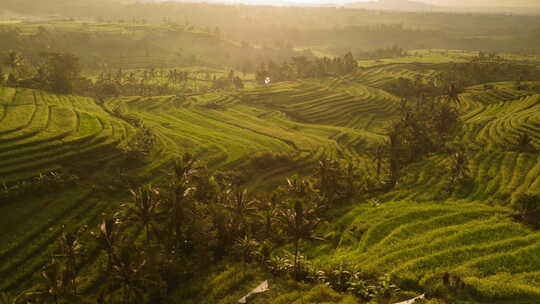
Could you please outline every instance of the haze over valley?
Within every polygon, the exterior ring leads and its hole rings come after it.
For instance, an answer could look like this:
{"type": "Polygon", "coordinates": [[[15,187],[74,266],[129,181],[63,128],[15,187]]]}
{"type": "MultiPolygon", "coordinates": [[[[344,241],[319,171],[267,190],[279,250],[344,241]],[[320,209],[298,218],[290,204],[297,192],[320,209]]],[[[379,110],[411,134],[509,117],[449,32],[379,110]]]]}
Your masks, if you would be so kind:
{"type": "Polygon", "coordinates": [[[173,304],[323,304],[539,304],[540,295],[540,29],[538,1],[383,0],[379,1],[274,0],[186,1],[129,0],[1,0],[0,5],[0,304],[173,304]]]}

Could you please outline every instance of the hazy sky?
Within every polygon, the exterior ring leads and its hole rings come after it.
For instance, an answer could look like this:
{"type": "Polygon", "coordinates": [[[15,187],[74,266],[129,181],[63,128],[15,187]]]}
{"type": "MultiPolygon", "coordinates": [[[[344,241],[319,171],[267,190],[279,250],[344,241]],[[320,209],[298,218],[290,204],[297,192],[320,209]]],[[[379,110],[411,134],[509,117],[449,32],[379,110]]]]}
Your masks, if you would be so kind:
{"type": "MultiPolygon", "coordinates": [[[[414,1],[427,3],[437,5],[457,7],[473,7],[494,8],[498,7],[517,8],[529,7],[530,8],[540,8],[540,0],[409,0],[414,1]]],[[[244,2],[256,4],[265,4],[272,3],[289,2],[309,4],[310,3],[316,3],[329,4],[334,3],[339,4],[355,2],[368,2],[379,1],[377,0],[221,0],[225,2],[244,2]]],[[[407,0],[384,0],[394,2],[405,1],[407,0]]]]}
{"type": "Polygon", "coordinates": [[[424,2],[435,4],[468,7],[472,6],[495,7],[540,7],[540,0],[421,0],[424,2]]]}
{"type": "MultiPolygon", "coordinates": [[[[385,1],[393,2],[408,1],[421,2],[429,4],[448,7],[469,8],[480,8],[487,9],[491,8],[495,9],[499,8],[531,8],[540,9],[540,0],[206,0],[211,2],[240,3],[244,3],[266,5],[279,5],[283,4],[287,5],[292,3],[303,4],[336,4],[340,5],[348,3],[370,2],[385,1]]],[[[153,0],[156,1],[172,1],[170,0],[153,0]]],[[[177,0],[181,2],[186,0],[177,0]]],[[[204,2],[205,0],[197,0],[204,2]]]]}
{"type": "MultiPolygon", "coordinates": [[[[540,0],[410,0],[412,1],[423,2],[438,5],[450,6],[459,7],[533,7],[540,8],[540,0]]],[[[376,0],[290,0],[291,2],[302,3],[332,3],[365,2],[378,1],[376,0]]],[[[257,0],[247,1],[257,3],[257,0]]],[[[260,0],[258,1],[271,2],[267,0],[260,0]]],[[[399,0],[391,0],[397,2],[401,0],[399,0]]]]}

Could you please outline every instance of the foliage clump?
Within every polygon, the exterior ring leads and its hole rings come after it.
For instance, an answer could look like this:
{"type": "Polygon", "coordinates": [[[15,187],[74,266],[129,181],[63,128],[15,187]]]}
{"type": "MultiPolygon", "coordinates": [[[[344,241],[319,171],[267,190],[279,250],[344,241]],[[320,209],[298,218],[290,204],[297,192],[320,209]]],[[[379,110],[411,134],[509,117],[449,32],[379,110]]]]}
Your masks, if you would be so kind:
{"type": "Polygon", "coordinates": [[[53,193],[63,188],[68,185],[78,182],[78,177],[61,171],[53,171],[55,170],[44,173],[41,173],[32,179],[20,181],[12,184],[5,184],[0,185],[0,202],[6,201],[9,199],[14,199],[26,196],[32,195],[53,193]]]}
{"type": "Polygon", "coordinates": [[[516,215],[517,219],[535,228],[540,228],[540,196],[536,194],[524,193],[516,196],[513,201],[513,206],[517,213],[516,215]]]}
{"type": "Polygon", "coordinates": [[[341,57],[331,58],[327,58],[313,59],[306,56],[297,56],[292,58],[291,62],[284,62],[280,64],[273,62],[263,63],[257,67],[255,74],[256,80],[259,84],[265,84],[265,80],[268,78],[273,82],[288,81],[309,78],[318,78],[328,76],[348,75],[358,69],[358,65],[352,54],[349,52],[341,57]]]}
{"type": "MultiPolygon", "coordinates": [[[[388,174],[384,183],[387,189],[395,186],[403,175],[402,171],[407,165],[417,162],[430,155],[437,153],[448,153],[448,147],[455,137],[461,131],[462,125],[457,109],[450,103],[451,97],[445,98],[422,98],[412,105],[405,98],[401,103],[399,119],[387,129],[388,139],[380,145],[372,148],[372,155],[376,158],[377,170],[377,176],[379,180],[384,163],[386,165],[388,174]]],[[[454,173],[454,179],[460,178],[464,174],[463,165],[464,159],[462,154],[458,154],[458,161],[460,168],[453,168],[459,171],[454,173]]]]}
{"type": "Polygon", "coordinates": [[[533,144],[532,139],[530,135],[526,133],[521,133],[512,145],[510,150],[527,153],[533,153],[538,151],[533,144]]]}
{"type": "MultiPolygon", "coordinates": [[[[97,230],[92,230],[90,239],[82,237],[83,231],[70,232],[66,230],[58,248],[61,254],[52,258],[45,268],[46,280],[37,285],[24,295],[28,301],[38,294],[45,296],[59,303],[68,303],[73,300],[84,301],[81,284],[84,280],[75,270],[89,258],[87,249],[93,248],[101,255],[98,276],[102,281],[99,300],[109,303],[153,303],[164,300],[184,281],[205,270],[211,262],[234,257],[243,262],[255,262],[275,273],[290,276],[298,281],[323,282],[320,272],[314,272],[301,252],[303,242],[319,242],[325,240],[317,236],[317,228],[324,219],[325,211],[356,194],[352,166],[344,167],[334,160],[322,159],[312,177],[306,180],[296,177],[289,179],[287,184],[276,189],[270,197],[258,198],[228,179],[227,175],[213,175],[191,155],[187,154],[174,165],[169,181],[156,186],[148,184],[131,190],[132,201],[122,204],[118,212],[103,219],[97,230]],[[278,247],[285,246],[292,242],[293,252],[288,258],[279,258],[271,253],[278,247]],[[133,242],[133,231],[140,231],[139,241],[133,242]]],[[[339,292],[339,286],[328,283],[339,292]]],[[[355,293],[347,287],[344,291],[355,293]]]]}

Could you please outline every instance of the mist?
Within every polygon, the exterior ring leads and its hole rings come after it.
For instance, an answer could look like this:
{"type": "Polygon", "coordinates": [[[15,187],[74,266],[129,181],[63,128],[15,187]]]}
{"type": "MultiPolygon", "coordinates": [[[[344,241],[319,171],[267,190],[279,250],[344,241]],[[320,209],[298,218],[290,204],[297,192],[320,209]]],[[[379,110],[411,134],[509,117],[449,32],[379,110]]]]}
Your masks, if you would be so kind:
{"type": "Polygon", "coordinates": [[[540,298],[540,7],[536,1],[362,0],[0,0],[0,303],[5,304],[323,304],[436,304],[537,303],[540,298]]]}

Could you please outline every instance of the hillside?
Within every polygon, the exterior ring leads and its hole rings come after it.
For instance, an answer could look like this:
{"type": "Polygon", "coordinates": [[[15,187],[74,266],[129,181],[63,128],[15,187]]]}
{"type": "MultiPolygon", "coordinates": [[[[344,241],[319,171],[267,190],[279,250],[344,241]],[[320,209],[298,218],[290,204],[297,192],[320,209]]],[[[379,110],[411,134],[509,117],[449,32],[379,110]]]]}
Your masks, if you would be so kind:
{"type": "Polygon", "coordinates": [[[109,162],[115,158],[115,147],[132,137],[135,130],[130,125],[121,120],[111,117],[93,99],[73,96],[61,96],[28,89],[15,89],[2,87],[0,93],[1,114],[0,119],[0,145],[1,183],[7,183],[35,176],[39,173],[50,171],[62,167],[69,167],[73,160],[77,160],[77,164],[83,166],[85,161],[96,166],[103,162],[109,162]]]}
{"type": "Polygon", "coordinates": [[[379,90],[366,87],[358,87],[348,91],[332,90],[318,84],[304,83],[282,83],[267,87],[243,90],[233,95],[208,94],[194,97],[127,98],[107,100],[106,105],[110,110],[118,107],[142,119],[155,129],[164,145],[164,152],[172,157],[178,153],[193,152],[207,160],[215,168],[231,168],[247,166],[258,172],[257,160],[276,154],[288,160],[283,164],[270,160],[267,174],[257,175],[251,182],[255,185],[262,181],[267,185],[282,182],[285,176],[292,174],[301,167],[304,172],[322,155],[341,157],[360,164],[365,163],[361,156],[365,147],[371,142],[383,140],[380,131],[385,121],[375,121],[374,117],[391,115],[396,105],[396,98],[379,90]],[[352,121],[343,117],[344,111],[348,111],[347,116],[369,113],[367,117],[352,121]],[[327,112],[331,106],[335,112],[327,112]]]}
{"type": "Polygon", "coordinates": [[[0,38],[3,42],[3,47],[0,51],[0,56],[11,50],[18,51],[31,60],[38,61],[42,52],[59,52],[76,54],[85,70],[94,72],[145,69],[165,69],[204,66],[208,68],[231,69],[238,71],[250,72],[254,71],[256,62],[262,59],[267,60],[281,61],[294,56],[302,54],[284,46],[273,47],[228,40],[218,27],[209,27],[171,21],[151,24],[146,18],[129,18],[108,19],[104,17],[86,18],[78,20],[56,16],[54,17],[30,17],[20,20],[0,22],[0,38]]]}
{"type": "MultiPolygon", "coordinates": [[[[324,159],[335,159],[357,169],[358,194],[328,207],[314,232],[315,238],[302,239],[298,250],[311,269],[333,272],[359,268],[368,279],[383,277],[376,284],[395,283],[402,290],[383,301],[400,300],[426,292],[435,303],[536,303],[540,295],[539,232],[518,220],[515,202],[522,194],[538,194],[540,183],[540,81],[514,81],[515,74],[529,68],[529,78],[536,77],[537,59],[518,57],[497,63],[474,63],[482,77],[471,77],[452,105],[462,125],[448,146],[464,147],[468,179],[449,192],[453,154],[441,149],[406,165],[394,187],[376,188],[377,162],[372,148],[387,141],[389,128],[403,117],[405,87],[395,85],[415,81],[428,88],[451,66],[452,74],[467,73],[473,53],[420,51],[407,57],[360,62],[361,67],[348,75],[295,80],[264,85],[254,84],[238,89],[213,89],[162,96],[113,96],[98,98],[53,94],[37,89],[0,87],[0,219],[0,278],[1,291],[19,291],[33,284],[65,235],[64,227],[82,227],[94,233],[81,236],[85,258],[77,262],[78,290],[82,296],[95,295],[105,280],[104,267],[112,258],[93,239],[105,229],[101,219],[118,215],[132,198],[127,190],[151,182],[165,189],[179,172],[178,159],[190,152],[209,168],[196,177],[209,183],[201,192],[199,183],[175,194],[209,196],[220,202],[196,201],[186,222],[208,213],[220,220],[230,194],[244,204],[240,186],[261,197],[270,197],[270,192],[293,176],[305,177],[319,171],[324,159]],[[213,197],[212,191],[228,187],[214,173],[233,175],[238,186],[213,197]],[[129,150],[137,143],[148,139],[140,134],[152,134],[152,148],[141,155],[129,150]],[[517,146],[527,134],[526,150],[517,146]],[[494,65],[501,73],[489,73],[494,65]]],[[[361,296],[352,296],[348,289],[336,291],[314,279],[296,283],[264,262],[247,265],[239,260],[235,242],[219,258],[197,257],[209,264],[196,271],[178,270],[183,280],[167,295],[193,303],[229,303],[267,278],[275,288],[254,303],[366,303],[361,296]]],[[[138,223],[124,226],[118,219],[123,242],[146,249],[154,245],[148,226],[138,223]]],[[[287,238],[271,246],[270,261],[285,259],[292,246],[287,238]]],[[[186,235],[203,234],[201,244],[211,237],[189,226],[186,235]]],[[[265,226],[255,221],[264,216],[251,214],[245,217],[255,226],[265,226]]],[[[186,251],[195,252],[200,243],[188,243],[186,251]]],[[[415,101],[417,108],[422,107],[427,98],[415,101]]],[[[235,221],[224,221],[223,227],[233,226],[235,221]]],[[[278,232],[265,238],[280,238],[278,232]]],[[[229,227],[211,232],[218,235],[229,227]]],[[[287,184],[295,187],[294,177],[287,184]]]]}

